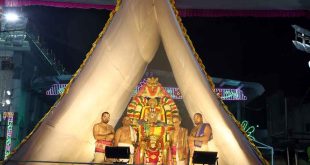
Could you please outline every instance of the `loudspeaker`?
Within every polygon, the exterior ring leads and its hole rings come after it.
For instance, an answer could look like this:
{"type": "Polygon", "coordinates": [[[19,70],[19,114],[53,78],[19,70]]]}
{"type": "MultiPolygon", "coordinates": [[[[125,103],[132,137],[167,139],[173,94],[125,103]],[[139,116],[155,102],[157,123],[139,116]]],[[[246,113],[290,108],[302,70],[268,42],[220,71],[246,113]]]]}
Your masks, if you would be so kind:
{"type": "Polygon", "coordinates": [[[130,157],[130,148],[128,147],[112,147],[106,146],[105,150],[105,154],[106,158],[119,159],[129,159],[130,157]]]}
{"type": "Polygon", "coordinates": [[[216,163],[218,158],[217,157],[217,152],[208,152],[198,151],[194,151],[193,158],[192,157],[192,162],[195,164],[214,164],[216,163]]]}

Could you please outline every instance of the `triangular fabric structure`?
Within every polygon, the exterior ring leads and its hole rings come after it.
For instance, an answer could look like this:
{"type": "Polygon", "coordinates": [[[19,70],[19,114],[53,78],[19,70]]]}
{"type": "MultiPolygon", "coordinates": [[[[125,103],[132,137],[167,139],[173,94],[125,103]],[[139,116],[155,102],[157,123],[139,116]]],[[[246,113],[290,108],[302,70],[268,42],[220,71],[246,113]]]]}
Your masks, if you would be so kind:
{"type": "MultiPolygon", "coordinates": [[[[212,126],[213,132],[213,139],[210,145],[211,149],[219,152],[219,164],[262,164],[266,163],[261,155],[240,129],[239,125],[234,120],[214,93],[202,66],[201,61],[197,60],[196,54],[174,7],[174,2],[167,0],[123,0],[119,1],[108,22],[82,65],[68,85],[63,95],[55,104],[30,135],[25,140],[5,164],[17,164],[17,161],[47,161],[70,162],[90,162],[93,158],[95,143],[92,133],[93,125],[100,121],[101,112],[108,111],[111,115],[110,124],[115,125],[125,110],[130,100],[132,91],[141,79],[147,66],[153,58],[161,41],[167,54],[174,76],[182,94],[183,100],[190,115],[199,112],[203,114],[204,120],[209,122],[212,126]]],[[[24,162],[20,164],[28,164],[24,162]]]]}

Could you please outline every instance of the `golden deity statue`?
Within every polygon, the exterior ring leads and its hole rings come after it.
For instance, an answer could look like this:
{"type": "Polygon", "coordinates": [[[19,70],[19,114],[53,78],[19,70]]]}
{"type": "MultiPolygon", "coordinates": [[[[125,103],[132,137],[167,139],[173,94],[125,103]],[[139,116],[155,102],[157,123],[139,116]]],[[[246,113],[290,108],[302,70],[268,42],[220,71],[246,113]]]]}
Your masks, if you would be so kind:
{"type": "Polygon", "coordinates": [[[131,118],[133,122],[133,126],[138,133],[138,140],[136,148],[135,164],[168,164],[169,159],[170,145],[170,135],[167,133],[173,129],[172,116],[179,116],[178,110],[174,102],[171,97],[158,81],[158,78],[151,77],[153,78],[148,78],[146,83],[141,87],[136,96],[135,95],[127,108],[127,115],[131,118]]]}

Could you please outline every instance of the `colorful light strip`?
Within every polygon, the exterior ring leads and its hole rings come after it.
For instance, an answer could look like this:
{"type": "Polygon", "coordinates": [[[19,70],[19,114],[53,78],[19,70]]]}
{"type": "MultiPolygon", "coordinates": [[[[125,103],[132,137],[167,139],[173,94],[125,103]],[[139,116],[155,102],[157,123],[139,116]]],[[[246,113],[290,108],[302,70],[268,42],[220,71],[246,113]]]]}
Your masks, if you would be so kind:
{"type": "MultiPolygon", "coordinates": [[[[230,89],[216,88],[215,91],[221,98],[223,100],[247,100],[247,97],[244,95],[242,90],[238,89],[230,89]]],[[[66,86],[66,84],[53,84],[50,89],[46,91],[46,95],[57,95],[61,94],[66,86]]],[[[179,89],[180,88],[174,87],[164,87],[167,92],[168,93],[169,93],[173,100],[174,99],[181,99],[183,98],[179,89]]],[[[132,96],[134,96],[146,82],[146,79],[143,79],[137,86],[133,91],[132,96]]]]}
{"type": "Polygon", "coordinates": [[[11,148],[12,140],[11,142],[13,130],[14,113],[15,112],[3,112],[3,119],[5,120],[7,117],[7,127],[6,136],[5,151],[5,155],[4,159],[7,159],[8,155],[9,156],[11,152],[11,148]]]}
{"type": "Polygon", "coordinates": [[[254,136],[253,135],[254,131],[255,133],[255,127],[253,126],[249,126],[249,125],[248,121],[244,120],[243,122],[242,120],[241,126],[245,132],[246,132],[248,137],[253,140],[255,140],[254,136]]]}
{"type": "Polygon", "coordinates": [[[50,89],[46,91],[46,95],[57,95],[61,94],[64,90],[67,84],[53,84],[50,88],[50,89]]]}
{"type": "Polygon", "coordinates": [[[219,88],[215,88],[214,92],[218,94],[221,98],[223,100],[247,100],[247,97],[244,95],[242,90],[238,89],[233,89],[219,88]]]}

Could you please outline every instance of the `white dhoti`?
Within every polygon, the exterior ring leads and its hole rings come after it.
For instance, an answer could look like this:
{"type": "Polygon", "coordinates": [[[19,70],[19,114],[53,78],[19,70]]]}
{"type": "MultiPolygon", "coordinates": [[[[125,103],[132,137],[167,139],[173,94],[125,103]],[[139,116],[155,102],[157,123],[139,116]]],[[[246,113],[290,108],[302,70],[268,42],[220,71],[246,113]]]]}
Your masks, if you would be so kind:
{"type": "Polygon", "coordinates": [[[184,158],[184,155],[178,155],[181,153],[177,151],[180,150],[176,147],[178,146],[173,146],[171,147],[172,155],[175,155],[175,161],[173,158],[173,165],[186,165],[187,161],[186,163],[184,159],[181,160],[180,161],[180,157],[183,157],[184,158]]]}
{"type": "MultiPolygon", "coordinates": [[[[202,151],[207,152],[208,150],[208,145],[207,144],[203,144],[199,147],[200,146],[195,146],[194,148],[194,152],[192,154],[196,151],[202,151]]],[[[191,155],[190,158],[190,165],[196,165],[192,163],[193,160],[192,159],[193,155],[191,155]]]]}
{"type": "Polygon", "coordinates": [[[124,143],[118,143],[118,146],[121,147],[129,147],[130,151],[130,159],[121,159],[118,161],[124,162],[128,162],[129,164],[133,164],[133,160],[134,150],[135,149],[133,145],[132,144],[124,143]]]}
{"type": "Polygon", "coordinates": [[[112,141],[101,140],[97,140],[96,143],[95,152],[93,162],[96,163],[104,163],[106,161],[105,152],[105,147],[108,146],[112,146],[112,141]]]}
{"type": "Polygon", "coordinates": [[[176,156],[176,165],[186,165],[186,164],[185,160],[179,160],[179,156],[177,151],[176,156]]]}
{"type": "Polygon", "coordinates": [[[96,163],[104,163],[106,159],[105,158],[105,153],[95,152],[94,156],[94,160],[91,162],[96,163]]]}
{"type": "Polygon", "coordinates": [[[208,151],[208,145],[206,144],[202,144],[202,146],[201,147],[195,146],[194,151],[208,151]]]}

